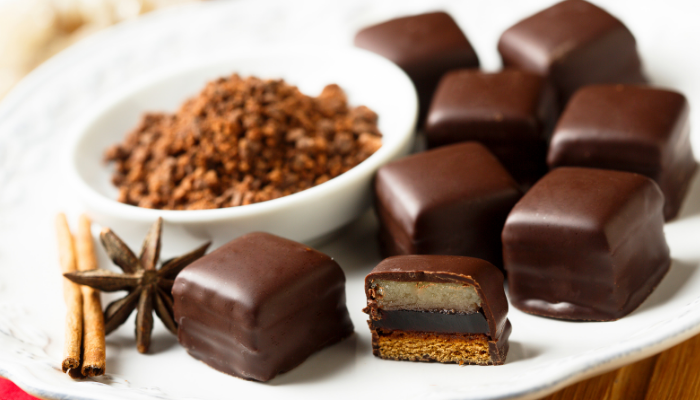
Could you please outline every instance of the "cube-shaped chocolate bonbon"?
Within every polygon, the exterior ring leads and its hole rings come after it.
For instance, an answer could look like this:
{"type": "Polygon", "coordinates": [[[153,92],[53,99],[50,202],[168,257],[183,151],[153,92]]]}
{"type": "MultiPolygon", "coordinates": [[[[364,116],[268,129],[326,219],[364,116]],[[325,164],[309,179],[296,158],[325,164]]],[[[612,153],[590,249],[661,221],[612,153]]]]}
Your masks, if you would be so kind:
{"type": "Polygon", "coordinates": [[[372,335],[373,354],[381,358],[395,360],[487,365],[499,365],[504,363],[509,349],[508,339],[511,332],[511,325],[507,318],[508,305],[503,286],[503,275],[495,266],[483,260],[470,257],[427,255],[407,255],[387,258],[374,268],[365,278],[365,291],[367,298],[367,306],[364,311],[371,317],[368,322],[372,335]]]}
{"type": "Polygon", "coordinates": [[[641,62],[637,51],[635,38],[625,25],[616,18],[597,6],[582,0],[565,0],[519,22],[504,32],[499,40],[498,47],[504,66],[525,69],[547,77],[556,85],[562,105],[579,88],[586,85],[600,83],[642,83],[646,81],[641,71],[641,62]]]}
{"type": "Polygon", "coordinates": [[[365,28],[356,34],[354,41],[356,46],[376,53],[392,61],[405,71],[416,87],[419,99],[421,120],[423,119],[438,82],[443,74],[452,69],[463,68],[479,68],[479,61],[477,55],[463,32],[450,15],[444,12],[435,12],[398,18],[365,28]]]}
{"type": "Polygon", "coordinates": [[[482,258],[498,266],[502,265],[500,234],[507,214],[522,195],[518,185],[493,154],[478,142],[467,142],[448,146],[409,156],[384,166],[378,171],[375,181],[376,209],[380,223],[380,242],[384,255],[427,254],[460,255],[482,258]]]}
{"type": "Polygon", "coordinates": [[[428,146],[432,148],[443,145],[466,141],[478,141],[484,144],[495,154],[516,180],[528,187],[547,172],[546,157],[548,142],[558,114],[555,92],[545,79],[531,72],[512,69],[507,69],[496,73],[486,73],[476,70],[455,70],[444,75],[433,98],[426,123],[426,134],[428,146]]]}
{"type": "Polygon", "coordinates": [[[526,193],[509,215],[503,231],[503,250],[511,304],[525,312],[554,318],[603,321],[619,319],[636,309],[654,289],[666,273],[670,264],[669,250],[663,231],[663,195],[654,181],[640,174],[600,169],[561,167],[547,174],[526,193]]]}
{"type": "Polygon", "coordinates": [[[223,372],[247,379],[266,381],[297,366],[313,353],[350,335],[354,331],[345,304],[345,276],[338,264],[326,255],[301,244],[266,233],[252,233],[237,238],[191,264],[177,276],[173,289],[175,319],[179,323],[178,338],[190,355],[223,372]]]}
{"type": "Polygon", "coordinates": [[[679,211],[697,166],[690,143],[689,109],[687,99],[678,92],[641,86],[627,85],[596,85],[583,88],[572,97],[556,127],[549,150],[548,161],[552,168],[563,166],[579,166],[619,170],[639,173],[648,176],[657,182],[665,196],[664,215],[667,220],[674,218],[679,211]]]}

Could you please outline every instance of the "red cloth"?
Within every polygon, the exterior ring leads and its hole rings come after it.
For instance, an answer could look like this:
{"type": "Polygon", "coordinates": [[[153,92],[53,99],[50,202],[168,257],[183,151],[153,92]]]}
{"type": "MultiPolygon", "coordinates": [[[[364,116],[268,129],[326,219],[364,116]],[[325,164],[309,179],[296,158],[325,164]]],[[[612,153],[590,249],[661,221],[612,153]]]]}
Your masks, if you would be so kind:
{"type": "Polygon", "coordinates": [[[0,399],[5,400],[40,400],[22,391],[20,388],[10,381],[1,377],[0,378],[0,399]]]}

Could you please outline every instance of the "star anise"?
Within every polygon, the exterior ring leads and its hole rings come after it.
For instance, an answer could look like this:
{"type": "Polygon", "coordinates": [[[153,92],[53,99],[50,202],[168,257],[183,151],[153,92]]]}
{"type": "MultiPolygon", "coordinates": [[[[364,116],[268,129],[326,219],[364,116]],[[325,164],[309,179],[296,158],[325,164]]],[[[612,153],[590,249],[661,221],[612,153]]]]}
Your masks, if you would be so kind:
{"type": "Polygon", "coordinates": [[[89,286],[105,292],[128,290],[128,295],[109,304],[104,311],[105,334],[109,334],[126,321],[133,310],[137,309],[136,326],[137,350],[142,353],[147,353],[150,345],[154,310],[169,331],[177,334],[177,324],[173,316],[173,300],[171,292],[175,277],[183,268],[203,255],[211,243],[209,242],[187,254],[165,261],[160,269],[156,268],[160,255],[162,224],[161,217],[151,227],[144,241],[138,259],[121,239],[108,228],[104,228],[100,234],[102,244],[112,261],[123,270],[123,274],[102,269],[65,273],[65,277],[76,283],[89,286]]]}

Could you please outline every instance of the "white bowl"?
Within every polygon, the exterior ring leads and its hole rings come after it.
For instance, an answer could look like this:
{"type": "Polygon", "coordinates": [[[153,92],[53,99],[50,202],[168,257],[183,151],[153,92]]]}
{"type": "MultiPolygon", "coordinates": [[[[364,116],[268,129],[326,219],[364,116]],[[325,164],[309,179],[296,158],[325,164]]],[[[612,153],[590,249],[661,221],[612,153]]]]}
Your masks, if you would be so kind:
{"type": "Polygon", "coordinates": [[[68,174],[89,215],[102,226],[107,226],[126,239],[138,240],[159,215],[164,218],[168,246],[193,247],[193,240],[213,239],[215,246],[251,231],[264,231],[302,242],[316,242],[347,224],[363,213],[371,205],[371,182],[377,169],[388,162],[408,153],[412,145],[417,111],[417,97],[410,79],[394,64],[374,54],[358,49],[303,48],[282,50],[270,49],[192,63],[152,75],[114,95],[96,107],[76,129],[75,138],[68,152],[68,174]],[[308,95],[317,95],[326,84],[336,83],[345,90],[351,105],[366,105],[379,114],[379,127],[383,135],[383,145],[376,153],[349,171],[327,182],[298,193],[270,201],[237,207],[208,210],[179,211],[147,209],[116,202],[118,190],[111,184],[112,166],[103,163],[103,154],[107,147],[122,140],[129,131],[136,126],[142,114],[149,111],[174,111],[185,99],[198,93],[209,80],[235,73],[263,78],[282,78],[308,95]]]}

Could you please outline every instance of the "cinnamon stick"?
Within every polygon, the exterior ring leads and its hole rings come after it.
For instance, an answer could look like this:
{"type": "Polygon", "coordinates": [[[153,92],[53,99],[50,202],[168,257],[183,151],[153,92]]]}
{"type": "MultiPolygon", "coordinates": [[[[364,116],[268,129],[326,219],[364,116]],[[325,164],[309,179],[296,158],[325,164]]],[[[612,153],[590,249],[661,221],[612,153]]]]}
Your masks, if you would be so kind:
{"type": "MultiPolygon", "coordinates": [[[[63,277],[63,283],[64,299],[67,308],[65,333],[64,354],[62,365],[63,372],[71,371],[71,376],[80,371],[81,349],[83,322],[83,304],[80,286],[63,277]]],[[[76,261],[74,241],[69,228],[66,217],[62,212],[56,216],[56,226],[59,257],[62,273],[72,272],[76,270],[76,261]]]]}
{"type": "MultiPolygon", "coordinates": [[[[82,286],[84,333],[82,374],[86,376],[98,376],[105,374],[105,329],[99,291],[87,286],[82,286]]],[[[79,272],[97,269],[97,262],[91,230],[91,220],[85,215],[81,215],[79,222],[77,238],[77,263],[79,272]]]]}

